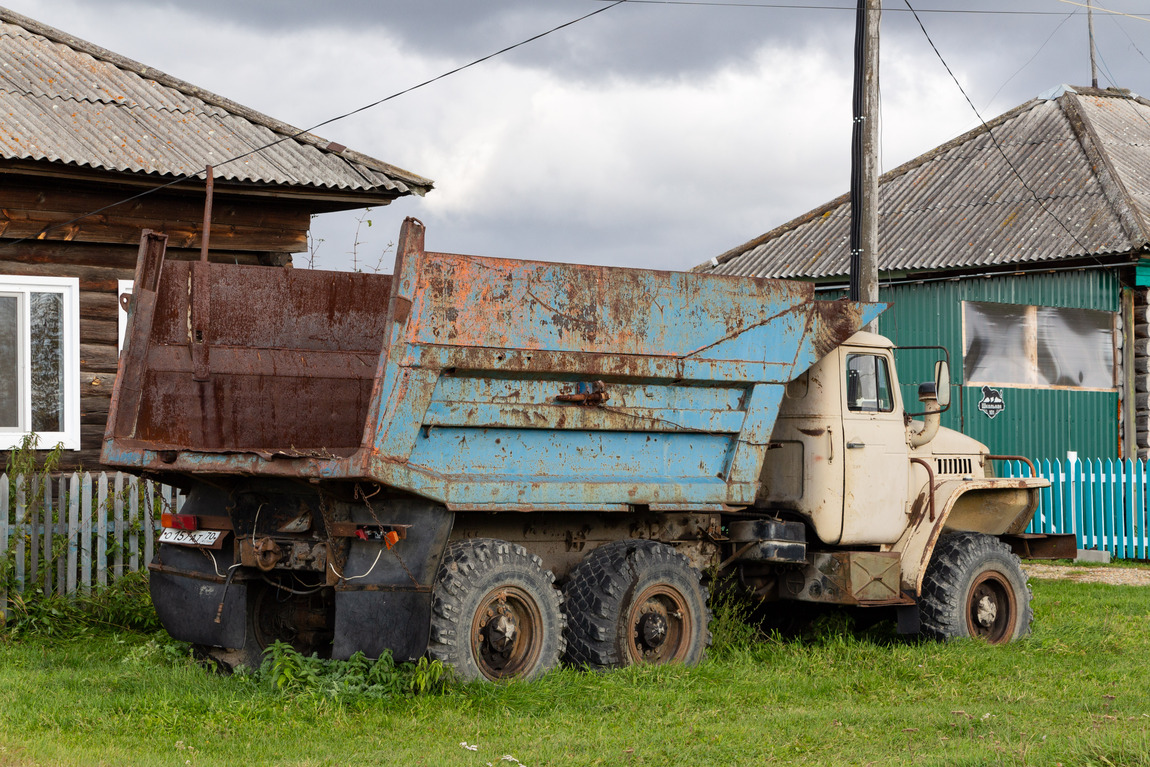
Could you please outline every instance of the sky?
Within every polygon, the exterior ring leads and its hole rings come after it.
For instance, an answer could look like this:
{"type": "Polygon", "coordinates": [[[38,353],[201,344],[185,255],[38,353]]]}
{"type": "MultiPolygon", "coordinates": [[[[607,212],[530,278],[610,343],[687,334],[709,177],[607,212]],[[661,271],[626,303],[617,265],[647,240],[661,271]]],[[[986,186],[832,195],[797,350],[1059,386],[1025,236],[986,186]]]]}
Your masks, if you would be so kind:
{"type": "MultiPolygon", "coordinates": [[[[304,129],[343,114],[595,11],[601,12],[521,47],[316,131],[326,138],[436,181],[433,192],[366,211],[327,214],[314,220],[312,250],[294,257],[298,266],[390,272],[400,224],[409,215],[427,224],[427,248],[437,251],[674,270],[690,268],[829,201],[849,189],[854,4],[849,0],[654,2],[591,0],[224,0],[2,0],[9,8],[304,129]]],[[[894,168],[991,118],[1062,83],[1090,85],[1086,7],[1066,0],[913,0],[937,54],[904,1],[888,0],[881,19],[881,170],[894,168]]],[[[1094,11],[1100,84],[1150,94],[1150,0],[1112,0],[1094,11]]]]}

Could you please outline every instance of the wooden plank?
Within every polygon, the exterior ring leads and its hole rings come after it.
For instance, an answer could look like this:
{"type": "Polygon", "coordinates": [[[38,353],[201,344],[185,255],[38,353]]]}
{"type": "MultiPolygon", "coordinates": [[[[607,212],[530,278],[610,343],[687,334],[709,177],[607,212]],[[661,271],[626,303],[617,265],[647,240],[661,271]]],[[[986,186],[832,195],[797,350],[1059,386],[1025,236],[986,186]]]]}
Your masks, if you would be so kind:
{"type": "MultiPolygon", "coordinates": [[[[9,542],[10,527],[9,510],[10,499],[9,497],[10,487],[8,475],[4,472],[0,477],[0,560],[6,561],[9,542]]],[[[7,620],[7,611],[8,595],[5,581],[0,580],[0,618],[7,620]]]]}
{"type": "MultiPolygon", "coordinates": [[[[17,210],[41,210],[76,215],[76,211],[96,210],[138,194],[138,189],[101,184],[87,184],[59,179],[30,181],[9,176],[5,181],[5,207],[17,210]]],[[[229,194],[218,187],[213,205],[213,229],[217,224],[226,225],[229,221],[257,227],[306,227],[311,213],[310,206],[278,200],[254,199],[229,194]]],[[[151,221],[157,219],[176,219],[193,224],[202,224],[203,208],[203,191],[172,190],[168,192],[163,191],[121,203],[99,216],[129,221],[151,221]]]]}
{"type": "Polygon", "coordinates": [[[53,484],[50,477],[44,477],[43,509],[44,513],[43,556],[44,562],[43,595],[48,596],[52,595],[53,566],[54,559],[53,552],[53,536],[55,525],[56,507],[53,501],[53,484]]]}
{"type": "Polygon", "coordinates": [[[1125,479],[1125,486],[1124,523],[1128,555],[1131,559],[1137,557],[1136,541],[1137,531],[1135,512],[1141,493],[1136,481],[1136,461],[1127,459],[1122,462],[1125,479]]]}
{"type": "Polygon", "coordinates": [[[124,475],[121,471],[115,474],[114,489],[113,513],[114,521],[114,541],[115,545],[114,564],[114,573],[117,578],[124,574],[124,539],[125,535],[124,514],[124,475]]]}
{"type": "Polygon", "coordinates": [[[11,525],[15,538],[14,554],[15,558],[15,567],[14,580],[17,593],[23,593],[25,589],[25,561],[26,557],[25,544],[25,533],[28,511],[25,484],[26,476],[17,476],[15,483],[15,513],[11,525]]]}
{"type": "MultiPolygon", "coordinates": [[[[176,248],[199,248],[202,220],[194,222],[147,219],[105,219],[96,216],[74,222],[75,212],[23,211],[0,208],[0,230],[5,238],[29,237],[49,241],[75,241],[129,244],[139,240],[140,232],[143,228],[151,228],[168,234],[176,248]],[[40,235],[46,227],[55,227],[41,238],[40,235]]],[[[231,250],[274,251],[290,253],[307,251],[307,229],[271,228],[238,225],[213,221],[211,240],[222,248],[231,250]]]]}
{"type": "Polygon", "coordinates": [[[153,543],[155,535],[154,509],[155,505],[155,489],[152,480],[145,480],[145,505],[143,511],[143,529],[142,533],[144,541],[144,560],[145,566],[153,560],[153,543]]]}
{"type": "Polygon", "coordinates": [[[92,481],[90,472],[85,472],[82,476],[80,522],[80,592],[86,596],[91,593],[92,575],[92,481]]]}
{"type": "Polygon", "coordinates": [[[108,480],[106,472],[99,472],[97,483],[97,493],[96,560],[95,564],[97,585],[102,587],[107,585],[107,545],[108,523],[108,480]]]}
{"type": "Polygon", "coordinates": [[[81,343],[103,345],[115,348],[119,344],[118,327],[119,315],[106,319],[84,318],[81,312],[81,322],[80,333],[81,343]]]}
{"type": "Polygon", "coordinates": [[[108,372],[114,375],[117,370],[119,355],[115,345],[109,345],[85,343],[80,343],[81,367],[87,371],[93,371],[108,372]]]}
{"type": "Polygon", "coordinates": [[[61,538],[63,551],[61,555],[56,558],[56,594],[62,595],[67,593],[67,580],[68,548],[69,541],[67,534],[66,508],[69,504],[69,495],[67,491],[67,479],[62,473],[58,480],[57,509],[57,524],[56,529],[57,537],[61,538]]]}
{"type": "Polygon", "coordinates": [[[68,550],[65,594],[72,594],[76,592],[77,586],[77,569],[79,548],[80,524],[80,503],[81,499],[80,480],[79,474],[73,471],[68,491],[69,504],[68,523],[68,550]]]}
{"type": "Polygon", "coordinates": [[[40,538],[43,494],[42,489],[46,479],[41,475],[36,475],[33,481],[29,506],[29,581],[34,587],[39,583],[40,569],[40,538]]]}
{"type": "Polygon", "coordinates": [[[140,495],[139,481],[137,477],[131,476],[128,482],[128,502],[129,510],[128,525],[131,532],[129,539],[129,569],[134,572],[139,571],[139,530],[137,526],[139,518],[139,503],[140,495]]]}

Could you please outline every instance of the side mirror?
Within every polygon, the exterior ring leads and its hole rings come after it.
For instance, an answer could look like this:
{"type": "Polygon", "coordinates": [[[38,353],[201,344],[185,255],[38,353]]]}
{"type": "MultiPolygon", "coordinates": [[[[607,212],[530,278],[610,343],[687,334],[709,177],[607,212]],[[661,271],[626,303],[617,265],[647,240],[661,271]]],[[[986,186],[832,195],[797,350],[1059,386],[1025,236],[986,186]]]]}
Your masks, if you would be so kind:
{"type": "Polygon", "coordinates": [[[944,410],[949,407],[951,400],[951,391],[949,377],[949,366],[947,361],[940,360],[935,363],[934,380],[937,399],[940,408],[944,410]]]}

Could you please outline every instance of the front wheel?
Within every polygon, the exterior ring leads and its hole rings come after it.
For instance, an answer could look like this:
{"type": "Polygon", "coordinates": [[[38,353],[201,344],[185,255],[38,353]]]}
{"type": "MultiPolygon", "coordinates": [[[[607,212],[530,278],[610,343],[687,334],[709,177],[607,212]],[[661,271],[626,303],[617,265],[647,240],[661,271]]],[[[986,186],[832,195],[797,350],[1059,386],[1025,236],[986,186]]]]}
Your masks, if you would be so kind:
{"type": "Polygon", "coordinates": [[[429,649],[431,656],[453,667],[457,676],[466,681],[484,680],[491,681],[514,677],[530,679],[557,665],[564,649],[564,618],[561,607],[561,594],[554,586],[554,575],[542,567],[542,561],[521,546],[494,539],[475,539],[451,542],[445,554],[436,583],[429,649]]]}
{"type": "Polygon", "coordinates": [[[1004,542],[990,535],[962,532],[947,535],[939,541],[924,578],[919,604],[921,630],[924,635],[937,639],[968,637],[982,639],[993,644],[1006,643],[1027,635],[1033,616],[1030,604],[1031,596],[1019,559],[1004,542]]]}
{"type": "Polygon", "coordinates": [[[574,571],[565,587],[568,615],[568,661],[576,665],[605,668],[642,663],[662,664],[676,662],[692,665],[700,661],[710,641],[707,592],[700,582],[701,575],[684,556],[665,544],[648,540],[623,540],[606,544],[592,551],[574,571]]]}

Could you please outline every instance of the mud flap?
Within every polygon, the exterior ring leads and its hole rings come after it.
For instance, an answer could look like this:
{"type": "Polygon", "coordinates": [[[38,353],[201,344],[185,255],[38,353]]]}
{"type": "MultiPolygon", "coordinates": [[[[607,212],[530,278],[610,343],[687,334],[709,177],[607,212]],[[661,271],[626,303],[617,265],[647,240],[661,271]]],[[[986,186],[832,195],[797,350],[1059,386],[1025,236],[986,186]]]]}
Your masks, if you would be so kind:
{"type": "MultiPolygon", "coordinates": [[[[247,632],[247,587],[242,583],[233,581],[226,589],[222,578],[218,577],[209,557],[197,548],[161,545],[151,566],[149,580],[151,597],[161,623],[173,638],[190,643],[238,649],[243,647],[247,632]]],[[[224,573],[231,563],[229,554],[213,551],[218,561],[216,566],[224,573]]]]}
{"type": "Polygon", "coordinates": [[[434,586],[445,547],[452,528],[454,513],[441,506],[429,504],[425,501],[413,500],[408,502],[392,503],[371,515],[357,509],[355,520],[358,524],[408,525],[406,537],[387,550],[379,540],[353,540],[341,581],[335,588],[335,631],[332,658],[346,659],[359,650],[372,659],[389,649],[397,662],[413,661],[425,654],[429,638],[434,586]]]}

